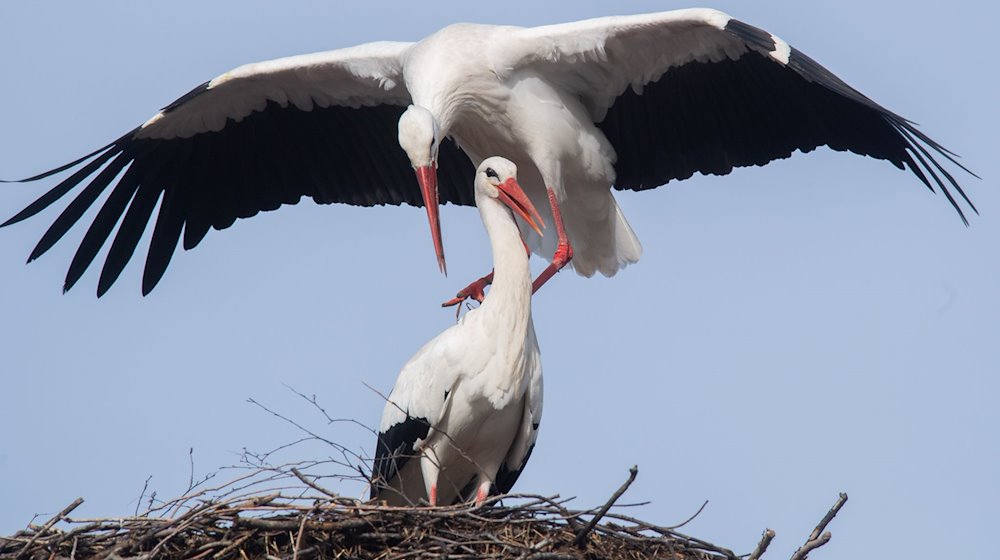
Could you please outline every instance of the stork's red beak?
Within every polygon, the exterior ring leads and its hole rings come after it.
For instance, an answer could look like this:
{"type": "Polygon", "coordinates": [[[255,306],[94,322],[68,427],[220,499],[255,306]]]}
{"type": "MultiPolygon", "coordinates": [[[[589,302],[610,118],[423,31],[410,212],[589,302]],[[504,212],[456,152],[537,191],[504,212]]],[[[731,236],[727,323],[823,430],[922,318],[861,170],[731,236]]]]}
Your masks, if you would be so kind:
{"type": "Polygon", "coordinates": [[[447,273],[440,228],[439,213],[439,204],[437,186],[436,165],[418,167],[415,169],[428,218],[435,250],[440,270],[446,275],[447,273]]]}
{"type": "Polygon", "coordinates": [[[541,236],[542,234],[540,227],[544,227],[544,222],[538,212],[520,186],[514,178],[510,177],[505,181],[497,186],[499,191],[499,199],[509,207],[518,215],[533,229],[541,236]]]}

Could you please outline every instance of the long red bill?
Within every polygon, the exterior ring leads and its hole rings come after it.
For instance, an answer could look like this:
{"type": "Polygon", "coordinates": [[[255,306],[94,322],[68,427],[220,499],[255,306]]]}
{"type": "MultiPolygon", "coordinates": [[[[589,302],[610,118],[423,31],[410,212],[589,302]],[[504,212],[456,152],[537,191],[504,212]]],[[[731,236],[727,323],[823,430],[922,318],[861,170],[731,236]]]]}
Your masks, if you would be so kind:
{"type": "Polygon", "coordinates": [[[447,275],[446,265],[440,228],[439,213],[439,203],[437,185],[436,166],[423,166],[415,169],[418,182],[421,190],[430,228],[435,251],[441,272],[447,275]]]}
{"type": "Polygon", "coordinates": [[[541,236],[542,234],[540,227],[545,227],[544,222],[540,215],[523,190],[514,178],[510,177],[498,186],[499,194],[499,199],[509,207],[518,215],[533,229],[541,236]]]}

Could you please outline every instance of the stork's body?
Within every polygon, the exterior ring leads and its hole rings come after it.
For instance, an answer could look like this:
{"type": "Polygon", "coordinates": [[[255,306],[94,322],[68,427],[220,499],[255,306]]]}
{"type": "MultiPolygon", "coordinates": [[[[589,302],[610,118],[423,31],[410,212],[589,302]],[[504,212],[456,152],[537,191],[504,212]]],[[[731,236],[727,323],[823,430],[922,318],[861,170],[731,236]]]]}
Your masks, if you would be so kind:
{"type": "Polygon", "coordinates": [[[936,157],[961,167],[948,152],[905,119],[875,103],[778,37],[712,9],[687,10],[604,18],[533,28],[463,24],[449,26],[417,43],[384,42],[245,65],[197,87],[130,132],[80,160],[30,179],[39,179],[70,168],[78,170],[3,225],[29,218],[75,189],[76,196],[32,251],[29,261],[48,251],[107,189],[111,190],[70,265],[64,288],[75,284],[120,222],[98,284],[99,296],[113,284],[131,257],[160,200],[143,279],[144,294],[160,280],[183,233],[184,248],[197,246],[210,228],[224,229],[236,220],[309,196],[318,202],[367,205],[407,203],[426,207],[440,266],[445,267],[437,213],[438,201],[472,205],[471,162],[498,153],[517,163],[526,191],[555,227],[555,235],[537,236],[520,224],[530,249],[554,261],[534,287],[571,259],[578,273],[610,275],[640,257],[640,244],[612,197],[612,190],[644,190],[699,173],[726,174],[738,166],[759,165],[824,145],[882,159],[912,171],[931,191],[937,186],[965,220],[959,196],[974,210],[958,183],[936,157]]]}
{"type": "MultiPolygon", "coordinates": [[[[447,132],[474,162],[489,154],[502,154],[518,166],[519,180],[537,208],[551,216],[557,235],[538,236],[525,226],[521,228],[531,251],[557,261],[548,276],[567,263],[572,254],[574,268],[587,277],[598,271],[610,277],[623,266],[637,261],[642,253],[640,243],[619,209],[609,187],[614,183],[615,150],[594,123],[579,99],[535,69],[524,68],[501,74],[494,70],[500,62],[495,37],[515,32],[519,28],[463,24],[446,27],[415,45],[405,59],[407,83],[415,107],[426,109],[433,117],[438,130],[447,132]],[[453,57],[452,53],[460,50],[469,56],[453,57]],[[428,74],[436,76],[435,80],[421,79],[428,74]]],[[[413,162],[423,162],[418,150],[427,143],[422,136],[411,150],[402,134],[400,141],[413,162]]]]}
{"type": "MultiPolygon", "coordinates": [[[[495,282],[481,306],[465,314],[460,321],[426,344],[403,368],[384,408],[376,450],[372,496],[397,505],[418,503],[422,499],[434,504],[447,504],[474,497],[480,503],[491,492],[508,492],[522,469],[533,447],[541,415],[542,384],[540,354],[531,319],[531,280],[527,256],[511,210],[496,196],[500,190],[508,194],[516,183],[513,164],[499,157],[485,160],[477,172],[476,200],[490,239],[495,267],[495,282]]],[[[514,205],[521,204],[522,216],[533,217],[533,207],[518,200],[514,191],[514,205]]]]}

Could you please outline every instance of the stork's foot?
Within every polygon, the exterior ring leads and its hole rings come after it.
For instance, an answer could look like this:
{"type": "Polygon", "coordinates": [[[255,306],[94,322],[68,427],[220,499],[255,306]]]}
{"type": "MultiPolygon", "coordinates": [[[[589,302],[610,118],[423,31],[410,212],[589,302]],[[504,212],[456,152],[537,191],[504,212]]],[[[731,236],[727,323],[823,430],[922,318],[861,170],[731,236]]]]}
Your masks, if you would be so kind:
{"type": "Polygon", "coordinates": [[[564,242],[560,242],[554,255],[552,264],[556,266],[558,270],[561,269],[573,259],[573,251],[572,247],[567,240],[564,242]]]}
{"type": "Polygon", "coordinates": [[[442,307],[448,307],[460,304],[470,297],[474,299],[481,304],[485,297],[484,291],[487,286],[492,283],[493,277],[493,272],[473,282],[458,292],[455,298],[442,303],[442,307]]]}
{"type": "Polygon", "coordinates": [[[557,272],[566,266],[572,260],[573,254],[573,249],[568,240],[560,240],[555,253],[551,262],[534,281],[532,287],[532,293],[537,292],[539,288],[543,285],[557,272]]]}

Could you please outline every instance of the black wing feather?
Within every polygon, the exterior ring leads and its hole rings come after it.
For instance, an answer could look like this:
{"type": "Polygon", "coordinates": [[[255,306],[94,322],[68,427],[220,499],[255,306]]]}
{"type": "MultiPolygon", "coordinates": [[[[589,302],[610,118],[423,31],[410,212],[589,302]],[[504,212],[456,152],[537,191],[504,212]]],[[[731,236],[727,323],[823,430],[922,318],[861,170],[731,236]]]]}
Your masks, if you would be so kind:
{"type": "Polygon", "coordinates": [[[974,212],[978,212],[961,187],[933,156],[931,150],[967,171],[947,150],[915,128],[911,122],[875,103],[800,51],[792,48],[786,65],[765,54],[775,50],[776,44],[770,33],[736,20],[730,20],[724,31],[748,44],[748,51],[737,60],[726,59],[719,62],[693,62],[668,70],[660,79],[645,85],[641,96],[628,88],[621,94],[598,125],[616,149],[616,189],[643,190],[700,173],[722,175],[730,173],[734,167],[760,165],[790,156],[796,149],[806,153],[824,144],[837,151],[848,151],[889,161],[901,169],[908,168],[932,190],[937,185],[966,224],[966,215],[950,190],[956,191],[974,212]]]}
{"type": "Polygon", "coordinates": [[[416,453],[414,446],[416,441],[426,438],[430,428],[428,419],[407,416],[405,420],[390,427],[386,431],[379,433],[377,438],[375,458],[373,467],[371,489],[371,499],[377,498],[381,489],[385,488],[398,472],[416,453]]]}
{"type": "Polygon", "coordinates": [[[531,445],[528,450],[521,464],[517,466],[509,465],[505,462],[501,464],[494,481],[493,487],[491,491],[491,495],[506,494],[510,492],[526,465],[533,451],[535,445],[531,445]]]}
{"type": "MultiPolygon", "coordinates": [[[[113,157],[117,155],[114,151],[109,150],[94,159],[82,168],[60,183],[17,214],[3,223],[0,227],[11,225],[33,216],[48,207],[93,173],[113,157]]],[[[46,177],[46,173],[33,178],[25,179],[25,181],[31,181],[46,177]]],[[[81,162],[77,160],[74,164],[81,162]]],[[[96,152],[90,156],[96,155],[96,152]]]]}
{"type": "MultiPolygon", "coordinates": [[[[110,186],[111,194],[80,245],[63,287],[68,290],[91,264],[117,223],[121,222],[99,282],[100,295],[112,286],[131,257],[159,199],[161,203],[143,273],[143,295],[152,290],[164,273],[182,234],[185,250],[197,246],[210,229],[224,229],[243,218],[309,197],[320,204],[337,203],[367,206],[391,204],[424,205],[406,153],[398,146],[396,124],[405,107],[390,105],[357,108],[334,106],[307,111],[269,101],[264,109],[237,122],[229,121],[221,131],[198,134],[188,138],[160,139],[138,137],[139,128],[74,162],[24,180],[35,181],[83,163],[82,167],[2,225],[7,226],[32,216],[72,191],[83,187],[38,243],[28,260],[32,260],[49,250],[110,186]]],[[[450,139],[443,141],[439,154],[440,202],[473,206],[473,165],[450,139]]],[[[203,93],[208,87],[203,84],[163,109],[166,114],[203,93]]]]}
{"type": "MultiPolygon", "coordinates": [[[[127,208],[139,186],[142,166],[136,165],[129,168],[114,187],[85,234],[71,262],[64,284],[64,291],[69,290],[79,279],[92,262],[127,208]]],[[[89,192],[85,191],[73,203],[80,202],[81,210],[91,205],[104,186],[100,184],[88,187],[89,192]],[[82,197],[86,194],[87,198],[82,197]]],[[[105,171],[113,169],[109,167],[105,171]]],[[[106,185],[106,181],[101,182],[106,185]]]]}
{"type": "Polygon", "coordinates": [[[144,184],[139,187],[125,215],[107,256],[99,279],[97,295],[102,296],[118,278],[135,250],[159,199],[162,191],[150,184],[144,184]]]}
{"type": "MultiPolygon", "coordinates": [[[[76,197],[64,210],[48,229],[30,254],[28,260],[29,262],[37,258],[49,250],[90,207],[97,199],[101,193],[128,164],[128,158],[119,154],[115,159],[96,176],[76,197]]],[[[57,189],[62,187],[57,185],[57,189]]]]}
{"type": "Polygon", "coordinates": [[[183,213],[177,209],[185,205],[189,192],[181,189],[165,189],[147,256],[142,282],[142,295],[147,295],[162,277],[169,263],[179,241],[183,226],[183,213]]]}

